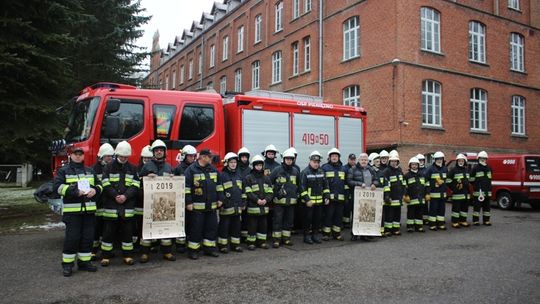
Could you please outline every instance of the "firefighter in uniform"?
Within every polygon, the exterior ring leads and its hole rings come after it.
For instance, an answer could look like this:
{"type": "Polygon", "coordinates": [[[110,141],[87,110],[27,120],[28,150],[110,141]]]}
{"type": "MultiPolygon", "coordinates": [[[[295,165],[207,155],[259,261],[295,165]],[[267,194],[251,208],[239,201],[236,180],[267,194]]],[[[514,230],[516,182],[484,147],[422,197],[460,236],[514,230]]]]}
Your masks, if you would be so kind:
{"type": "MultiPolygon", "coordinates": [[[[113,161],[114,149],[109,143],[105,143],[100,146],[97,155],[98,160],[93,167],[94,172],[99,180],[101,181],[102,179],[103,168],[108,164],[113,161]]],[[[101,196],[96,197],[97,210],[95,214],[96,218],[96,227],[94,237],[92,252],[92,260],[96,260],[96,255],[99,249],[101,244],[101,240],[103,233],[103,223],[102,219],[103,213],[103,207],[102,200],[101,196]]]]}
{"type": "Polygon", "coordinates": [[[96,222],[95,215],[96,209],[95,197],[99,195],[102,189],[97,178],[92,169],[84,166],[84,151],[79,147],[75,147],[70,155],[70,162],[59,169],[53,183],[53,191],[57,192],[62,198],[63,202],[63,215],[62,220],[66,226],[62,261],[63,275],[67,277],[72,275],[73,267],[77,258],[78,270],[85,271],[94,272],[98,269],[91,262],[91,254],[96,222]]]}
{"type": "Polygon", "coordinates": [[[116,239],[120,240],[123,254],[123,262],[128,265],[133,265],[134,261],[132,255],[134,247],[133,245],[134,209],[140,187],[137,168],[127,161],[131,154],[131,145],[127,142],[122,140],[117,146],[115,151],[116,159],[104,169],[102,182],[103,190],[104,220],[103,239],[101,246],[102,254],[101,266],[108,266],[113,255],[113,244],[116,239]],[[119,231],[120,235],[116,235],[119,231]]]}
{"type": "Polygon", "coordinates": [[[491,226],[490,213],[490,204],[492,193],[492,172],[491,167],[487,164],[488,154],[484,151],[482,151],[477,154],[478,164],[471,170],[470,179],[473,185],[473,194],[474,198],[473,213],[473,224],[476,226],[480,225],[480,212],[483,211],[483,224],[487,226],[491,226]]]}
{"type": "Polygon", "coordinates": [[[332,235],[334,239],[341,241],[344,239],[341,234],[343,227],[342,219],[343,217],[343,209],[347,193],[348,186],[346,182],[346,176],[347,174],[340,159],[340,152],[337,148],[333,148],[328,151],[328,162],[322,166],[322,169],[328,182],[330,193],[329,197],[330,201],[329,204],[324,207],[324,222],[322,230],[323,232],[323,240],[328,241],[332,235]]]}
{"type": "MultiPolygon", "coordinates": [[[[250,165],[250,151],[245,147],[243,147],[238,150],[237,154],[239,158],[238,170],[239,170],[242,177],[243,179],[249,174],[251,170],[250,165]]],[[[243,208],[241,216],[241,242],[245,242],[247,238],[248,234],[247,229],[247,208],[243,208]]]]}
{"type": "Polygon", "coordinates": [[[388,152],[386,150],[382,150],[379,154],[380,160],[380,169],[384,171],[388,166],[389,156],[390,156],[388,152]]]}
{"type": "Polygon", "coordinates": [[[304,242],[308,244],[321,243],[321,238],[319,232],[321,225],[323,205],[328,205],[330,192],[327,179],[325,178],[324,171],[320,168],[321,154],[317,151],[313,151],[309,157],[309,165],[301,172],[300,179],[300,196],[304,204],[303,215],[304,242]]]}
{"type": "Polygon", "coordinates": [[[203,149],[199,154],[198,160],[185,171],[186,187],[186,208],[190,214],[190,232],[188,235],[188,254],[189,258],[194,260],[198,259],[201,246],[204,254],[213,257],[218,257],[216,243],[218,228],[218,222],[216,210],[222,206],[223,198],[223,189],[218,170],[211,164],[212,154],[209,149],[203,149]]]}
{"type": "MultiPolygon", "coordinates": [[[[344,228],[351,228],[351,215],[354,203],[353,198],[354,193],[354,189],[351,189],[347,183],[344,188],[347,190],[346,196],[346,200],[343,209],[343,213],[342,222],[344,228]]],[[[343,166],[343,170],[348,173],[350,169],[356,165],[356,155],[352,152],[348,157],[348,163],[343,166]]]]}
{"type": "Polygon", "coordinates": [[[404,178],[406,185],[406,193],[403,200],[407,205],[407,232],[425,232],[423,226],[423,210],[425,191],[425,179],[419,170],[419,161],[416,157],[412,157],[409,161],[408,165],[410,170],[405,174],[404,178]]]}
{"type": "Polygon", "coordinates": [[[266,147],[264,151],[264,158],[265,156],[264,163],[264,175],[269,176],[272,171],[276,168],[280,166],[280,164],[275,160],[277,156],[278,151],[276,147],[271,144],[267,146],[266,147]]]}
{"type": "Polygon", "coordinates": [[[274,204],[272,235],[274,248],[279,248],[282,242],[285,245],[292,245],[291,234],[294,222],[294,212],[298,197],[298,183],[300,180],[300,172],[294,166],[294,161],[295,157],[294,153],[290,148],[283,152],[281,166],[273,170],[270,176],[270,180],[273,185],[273,190],[274,196],[273,200],[274,204]]]}
{"type": "Polygon", "coordinates": [[[392,153],[389,157],[389,166],[381,173],[386,183],[385,190],[385,205],[387,206],[386,211],[383,211],[385,219],[385,236],[396,235],[401,235],[400,229],[401,213],[401,208],[405,191],[405,181],[401,170],[399,166],[400,159],[398,153],[392,153]]]}
{"type": "MultiPolygon", "coordinates": [[[[197,156],[197,152],[196,148],[190,145],[185,145],[180,151],[177,157],[178,164],[173,171],[174,175],[178,176],[182,176],[189,166],[195,162],[197,156]]],[[[186,252],[186,237],[180,237],[176,239],[176,251],[182,254],[186,252]]],[[[186,215],[184,223],[185,227],[185,231],[189,231],[189,217],[187,212],[185,212],[186,215]]]]}
{"type": "MultiPolygon", "coordinates": [[[[425,165],[425,156],[422,154],[417,154],[416,157],[418,159],[419,163],[419,168],[418,170],[420,175],[424,176],[424,177],[427,182],[427,179],[425,175],[425,172],[427,169],[425,165]]],[[[429,202],[424,199],[423,209],[422,213],[423,223],[425,225],[429,225],[429,202]]]]}
{"type": "Polygon", "coordinates": [[[247,222],[248,236],[247,238],[248,250],[255,250],[255,246],[257,243],[260,248],[267,249],[269,248],[266,242],[267,236],[267,216],[269,212],[268,204],[269,204],[273,197],[273,193],[272,184],[269,177],[264,175],[264,161],[263,157],[259,155],[254,155],[251,161],[252,167],[251,173],[244,178],[244,192],[247,198],[247,222]]]}
{"type": "Polygon", "coordinates": [[[221,180],[223,187],[223,205],[219,210],[220,218],[218,232],[218,243],[219,251],[223,253],[228,253],[229,249],[229,240],[230,238],[231,250],[238,252],[242,252],[240,245],[241,213],[245,208],[245,195],[243,192],[243,177],[241,172],[238,168],[239,159],[237,154],[230,152],[225,155],[224,162],[224,167],[221,174],[221,180]]]}
{"type": "MultiPolygon", "coordinates": [[[[380,178],[381,180],[382,173],[383,171],[380,166],[381,164],[380,160],[380,156],[378,153],[374,152],[369,154],[368,158],[370,167],[375,171],[376,175],[376,179],[381,185],[380,178]]],[[[380,230],[382,238],[383,237],[385,237],[384,230],[384,211],[381,217],[381,226],[380,230]]],[[[382,183],[383,186],[385,184],[383,183],[382,183]]]]}
{"type": "Polygon", "coordinates": [[[458,154],[456,158],[456,166],[449,171],[446,181],[451,191],[452,211],[451,218],[452,226],[453,228],[468,227],[467,219],[469,202],[470,199],[469,194],[469,174],[467,164],[467,157],[463,154],[458,154]]]}
{"type": "MultiPolygon", "coordinates": [[[[144,165],[140,172],[140,178],[153,178],[157,176],[173,175],[173,169],[166,161],[166,145],[162,140],[158,139],[152,143],[150,148],[153,155],[153,159],[145,164],[144,165]]],[[[175,262],[176,258],[172,252],[172,239],[160,239],[160,246],[164,259],[175,262]]],[[[141,247],[141,253],[140,262],[145,263],[149,261],[150,248],[152,245],[152,240],[141,239],[140,243],[141,247]]]]}
{"type": "Polygon", "coordinates": [[[446,230],[445,219],[445,205],[447,193],[446,194],[447,188],[445,181],[447,176],[447,169],[444,163],[444,154],[438,150],[433,156],[434,162],[430,167],[425,170],[425,175],[427,186],[426,196],[425,196],[427,203],[429,200],[429,230],[446,230]]]}
{"type": "MultiPolygon", "coordinates": [[[[138,249],[140,245],[140,241],[142,240],[143,212],[144,208],[143,207],[143,202],[144,204],[143,197],[142,184],[139,180],[141,191],[138,191],[137,199],[135,202],[135,209],[134,207],[135,213],[135,231],[133,239],[135,246],[138,249]]],[[[148,146],[143,147],[140,154],[140,160],[137,169],[138,176],[140,176],[140,173],[144,165],[152,160],[153,154],[150,149],[151,145],[146,145],[148,146]]]]}

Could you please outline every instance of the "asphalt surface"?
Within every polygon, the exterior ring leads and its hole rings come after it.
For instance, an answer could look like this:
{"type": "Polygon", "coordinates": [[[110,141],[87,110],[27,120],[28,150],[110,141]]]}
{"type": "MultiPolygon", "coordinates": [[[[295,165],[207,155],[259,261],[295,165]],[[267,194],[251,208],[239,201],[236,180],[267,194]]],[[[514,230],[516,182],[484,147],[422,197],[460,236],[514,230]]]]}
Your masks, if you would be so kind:
{"type": "Polygon", "coordinates": [[[317,245],[305,245],[297,235],[293,247],[222,255],[218,258],[204,257],[195,262],[181,256],[176,262],[163,261],[157,253],[148,264],[122,265],[119,258],[114,259],[108,268],[99,267],[98,273],[75,272],[71,278],[62,277],[60,263],[63,231],[44,231],[10,235],[0,235],[0,303],[249,303],[516,303],[540,303],[540,212],[525,208],[515,211],[492,210],[494,226],[410,234],[369,242],[332,241],[317,245]]]}

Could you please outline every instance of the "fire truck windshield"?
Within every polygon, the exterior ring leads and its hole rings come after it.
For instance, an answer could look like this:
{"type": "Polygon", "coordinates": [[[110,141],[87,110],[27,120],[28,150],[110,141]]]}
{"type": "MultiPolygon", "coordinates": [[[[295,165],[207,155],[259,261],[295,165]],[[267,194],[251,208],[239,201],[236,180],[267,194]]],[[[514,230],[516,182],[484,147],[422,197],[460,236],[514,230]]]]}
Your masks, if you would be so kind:
{"type": "Polygon", "coordinates": [[[65,139],[67,143],[74,142],[78,142],[86,140],[89,137],[100,99],[99,97],[93,97],[93,98],[82,100],[75,103],[72,111],[69,118],[65,139]]]}

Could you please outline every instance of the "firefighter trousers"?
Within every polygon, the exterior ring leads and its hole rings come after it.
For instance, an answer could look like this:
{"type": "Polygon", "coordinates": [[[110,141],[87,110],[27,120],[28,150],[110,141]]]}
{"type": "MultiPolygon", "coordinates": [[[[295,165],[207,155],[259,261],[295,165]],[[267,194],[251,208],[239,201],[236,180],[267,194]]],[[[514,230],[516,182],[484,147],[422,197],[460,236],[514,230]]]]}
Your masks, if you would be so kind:
{"type": "Polygon", "coordinates": [[[241,233],[241,238],[244,242],[246,241],[248,236],[247,225],[247,219],[248,217],[247,212],[247,208],[242,211],[241,220],[241,230],[240,235],[241,233]]]}
{"type": "Polygon", "coordinates": [[[478,197],[474,197],[473,214],[473,223],[478,223],[480,220],[480,215],[482,212],[482,219],[484,223],[489,222],[490,222],[490,215],[491,217],[490,210],[490,203],[491,199],[490,196],[485,196],[484,201],[480,202],[478,199],[478,197]]]}
{"type": "Polygon", "coordinates": [[[210,211],[190,211],[190,232],[188,235],[188,250],[198,250],[202,248],[205,252],[217,251],[216,242],[218,227],[217,213],[214,209],[210,211]]]}
{"type": "Polygon", "coordinates": [[[303,221],[304,219],[303,225],[304,235],[310,234],[310,233],[314,234],[318,234],[321,227],[322,218],[323,204],[314,204],[311,208],[304,205],[303,212],[303,221]]]}
{"type": "Polygon", "coordinates": [[[100,249],[101,239],[103,235],[103,225],[104,225],[103,221],[103,217],[100,215],[96,214],[96,223],[94,232],[94,236],[92,252],[94,255],[100,249]]]}
{"type": "Polygon", "coordinates": [[[62,264],[74,264],[76,257],[79,262],[89,262],[91,259],[91,254],[94,236],[96,221],[95,215],[93,213],[71,214],[63,214],[62,220],[65,224],[66,228],[65,233],[65,237],[63,247],[63,255],[62,264]]]}
{"type": "Polygon", "coordinates": [[[445,224],[445,213],[446,205],[445,207],[446,198],[442,197],[443,198],[431,198],[430,203],[429,201],[430,206],[429,207],[429,221],[430,227],[440,226],[444,226],[445,224]]]}
{"type": "Polygon", "coordinates": [[[351,220],[352,212],[353,208],[353,204],[354,204],[352,199],[347,199],[344,204],[343,207],[342,218],[342,222],[345,227],[348,227],[352,225],[351,220]]]}
{"type": "Polygon", "coordinates": [[[273,216],[272,225],[273,223],[272,232],[272,237],[274,241],[279,241],[283,238],[285,240],[290,239],[291,235],[291,231],[294,223],[294,213],[295,205],[275,205],[273,209],[273,216]]]}
{"type": "Polygon", "coordinates": [[[342,222],[343,217],[344,203],[336,200],[331,200],[329,204],[324,206],[324,222],[322,230],[323,230],[323,234],[328,235],[332,233],[335,235],[340,235],[343,227],[343,220],[342,222]]]}
{"type": "Polygon", "coordinates": [[[384,216],[385,220],[385,231],[391,232],[400,230],[401,214],[401,205],[384,205],[387,206],[386,211],[387,212],[383,211],[384,216]]]}
{"type": "Polygon", "coordinates": [[[423,214],[424,204],[411,204],[407,205],[407,229],[414,229],[418,231],[423,225],[423,214]]]}
{"type": "Polygon", "coordinates": [[[267,236],[267,224],[268,222],[266,214],[256,215],[248,215],[247,220],[247,231],[248,229],[247,244],[249,245],[253,245],[257,242],[261,243],[266,242],[267,236]]]}
{"type": "Polygon", "coordinates": [[[236,247],[240,245],[240,235],[241,225],[240,214],[234,215],[220,215],[219,225],[218,230],[218,247],[227,247],[229,242],[230,237],[230,242],[233,247],[236,247]]]}
{"type": "MultiPolygon", "coordinates": [[[[185,250],[187,242],[187,237],[178,237],[180,238],[176,238],[175,242],[177,250],[181,250],[183,249],[185,250]]],[[[184,215],[185,213],[184,222],[184,230],[186,233],[190,231],[189,228],[190,219],[190,215],[186,208],[184,215]]]]}
{"type": "Polygon", "coordinates": [[[116,240],[121,241],[122,252],[124,257],[132,257],[133,251],[133,233],[134,219],[129,219],[120,218],[116,219],[103,219],[103,237],[101,245],[102,255],[103,258],[112,258],[113,254],[113,245],[116,240]]]}
{"type": "Polygon", "coordinates": [[[452,210],[451,219],[452,223],[468,222],[467,221],[469,203],[469,200],[464,198],[465,199],[457,199],[453,198],[452,201],[452,210]]]}

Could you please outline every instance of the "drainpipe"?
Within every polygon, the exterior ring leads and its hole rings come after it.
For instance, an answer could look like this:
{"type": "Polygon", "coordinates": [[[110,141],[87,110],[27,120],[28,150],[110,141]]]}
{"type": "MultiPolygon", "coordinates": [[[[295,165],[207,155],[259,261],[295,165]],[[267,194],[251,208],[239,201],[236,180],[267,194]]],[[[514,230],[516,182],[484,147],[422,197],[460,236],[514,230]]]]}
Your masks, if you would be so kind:
{"type": "Polygon", "coordinates": [[[205,60],[204,61],[205,55],[205,39],[204,35],[201,35],[202,42],[201,43],[201,64],[200,62],[201,69],[200,74],[201,72],[200,81],[200,89],[204,88],[203,87],[204,78],[205,60]]]}
{"type": "Polygon", "coordinates": [[[323,74],[323,0],[319,0],[319,38],[319,51],[318,62],[319,66],[318,85],[318,96],[321,97],[323,96],[323,78],[322,80],[323,74]]]}

